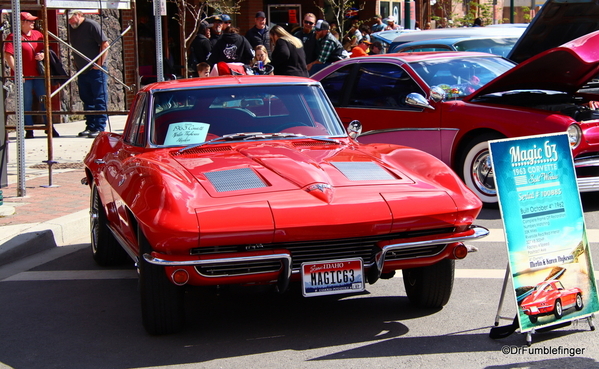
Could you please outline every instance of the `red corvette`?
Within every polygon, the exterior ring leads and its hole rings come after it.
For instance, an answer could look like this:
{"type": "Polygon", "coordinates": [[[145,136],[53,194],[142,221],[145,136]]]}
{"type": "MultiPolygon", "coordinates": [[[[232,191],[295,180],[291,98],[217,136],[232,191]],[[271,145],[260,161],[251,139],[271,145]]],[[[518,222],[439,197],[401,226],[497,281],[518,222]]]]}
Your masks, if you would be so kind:
{"type": "Polygon", "coordinates": [[[157,83],[144,88],[137,94],[123,134],[104,133],[97,137],[85,160],[87,180],[91,188],[91,228],[93,257],[101,266],[121,262],[127,255],[138,262],[143,322],[149,334],[165,334],[183,328],[183,293],[185,286],[208,286],[228,284],[272,284],[284,292],[292,281],[299,281],[305,296],[360,292],[365,284],[389,277],[402,268],[408,296],[416,305],[441,308],[451,295],[455,259],[464,258],[471,249],[462,242],[485,236],[489,231],[473,224],[483,204],[447,166],[429,154],[407,147],[384,144],[360,144],[354,139],[362,127],[353,123],[346,133],[319,82],[305,78],[270,76],[228,76],[157,83]]]}
{"type": "Polygon", "coordinates": [[[529,316],[531,323],[536,323],[539,316],[554,314],[555,319],[560,319],[563,315],[563,311],[573,307],[578,311],[583,308],[582,290],[578,288],[565,289],[559,280],[547,281],[538,284],[529,296],[524,299],[521,304],[524,313],[529,316]]]}

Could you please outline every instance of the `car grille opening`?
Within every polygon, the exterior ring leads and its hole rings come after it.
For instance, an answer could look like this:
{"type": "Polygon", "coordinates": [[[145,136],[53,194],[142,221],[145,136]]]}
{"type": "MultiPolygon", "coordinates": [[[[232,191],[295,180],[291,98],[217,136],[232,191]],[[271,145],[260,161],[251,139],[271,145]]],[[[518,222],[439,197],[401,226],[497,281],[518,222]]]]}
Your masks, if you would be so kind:
{"type": "MultiPolygon", "coordinates": [[[[378,242],[396,239],[400,240],[417,237],[451,233],[455,228],[443,228],[441,229],[419,231],[355,238],[277,243],[275,244],[229,245],[209,247],[199,247],[191,250],[191,255],[208,256],[212,254],[221,254],[246,252],[252,250],[265,250],[284,249],[290,252],[292,259],[292,269],[298,270],[302,263],[320,261],[355,258],[362,258],[366,266],[375,263],[375,255],[382,250],[377,246],[378,242]]],[[[439,245],[407,247],[387,253],[386,260],[397,260],[433,256],[442,251],[446,245],[439,245]]],[[[213,271],[220,270],[243,270],[243,268],[253,268],[252,274],[263,265],[253,267],[253,262],[241,263],[222,264],[208,267],[213,271]]],[[[276,271],[280,266],[279,262],[268,261],[271,265],[267,271],[276,271]]],[[[208,271],[200,273],[208,275],[208,271]]],[[[203,266],[196,269],[208,268],[203,266]]]]}
{"type": "Polygon", "coordinates": [[[226,276],[233,276],[255,274],[261,273],[278,272],[282,267],[281,262],[276,260],[266,260],[264,261],[253,261],[241,263],[235,263],[219,264],[196,266],[195,268],[198,273],[205,276],[217,276],[221,277],[226,276]]]}

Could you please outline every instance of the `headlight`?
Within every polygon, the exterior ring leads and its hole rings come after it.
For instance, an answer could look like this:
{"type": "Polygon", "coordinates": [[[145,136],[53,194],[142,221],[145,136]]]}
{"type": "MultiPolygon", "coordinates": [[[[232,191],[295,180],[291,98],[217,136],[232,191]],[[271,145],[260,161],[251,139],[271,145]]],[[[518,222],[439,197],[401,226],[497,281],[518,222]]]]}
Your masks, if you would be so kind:
{"type": "Polygon", "coordinates": [[[581,128],[576,124],[573,124],[568,127],[567,131],[570,145],[571,149],[575,148],[579,145],[581,140],[582,134],[581,128]]]}

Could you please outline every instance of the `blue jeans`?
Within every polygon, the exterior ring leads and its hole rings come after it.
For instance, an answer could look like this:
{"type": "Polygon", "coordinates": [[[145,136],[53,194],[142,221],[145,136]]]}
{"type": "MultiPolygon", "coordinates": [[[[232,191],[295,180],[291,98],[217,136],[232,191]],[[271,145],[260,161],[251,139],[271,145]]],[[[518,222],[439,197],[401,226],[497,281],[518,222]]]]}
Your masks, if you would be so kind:
{"type": "MultiPolygon", "coordinates": [[[[45,110],[45,105],[41,101],[41,96],[46,95],[45,84],[44,79],[26,79],[23,86],[24,102],[24,111],[31,111],[32,109],[34,98],[34,93],[36,98],[40,103],[40,110],[45,110]]],[[[24,120],[26,125],[32,125],[34,124],[32,115],[25,115],[24,120]]],[[[45,115],[44,117],[44,123],[45,121],[45,115]]]]}
{"type": "MultiPolygon", "coordinates": [[[[101,70],[91,69],[79,75],[78,80],[79,94],[84,106],[84,110],[89,111],[107,111],[107,77],[101,70]]],[[[107,116],[106,114],[102,114],[98,115],[86,115],[86,129],[92,131],[104,131],[106,126],[107,116]]]]}

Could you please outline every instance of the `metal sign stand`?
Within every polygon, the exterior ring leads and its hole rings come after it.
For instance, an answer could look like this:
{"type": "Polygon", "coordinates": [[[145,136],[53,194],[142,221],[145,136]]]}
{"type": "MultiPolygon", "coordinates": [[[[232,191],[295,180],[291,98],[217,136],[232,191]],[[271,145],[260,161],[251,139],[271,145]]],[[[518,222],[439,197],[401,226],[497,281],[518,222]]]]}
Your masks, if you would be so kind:
{"type": "MultiPolygon", "coordinates": [[[[501,312],[507,290],[508,281],[511,275],[510,271],[509,262],[508,263],[505,274],[496,315],[495,317],[494,326],[498,327],[500,320],[512,320],[512,318],[505,316],[501,316],[501,312]]],[[[539,332],[539,333],[564,327],[570,325],[572,321],[567,321],[569,322],[559,323],[547,327],[537,328],[539,329],[533,328],[532,330],[525,332],[519,332],[526,335],[526,342],[528,346],[532,346],[532,337],[535,333],[539,332]]],[[[593,323],[594,314],[591,314],[590,316],[576,320],[577,321],[586,320],[589,325],[591,331],[595,331],[594,321],[593,323]]],[[[513,325],[511,326],[515,325],[518,320],[515,316],[513,325]]]]}

